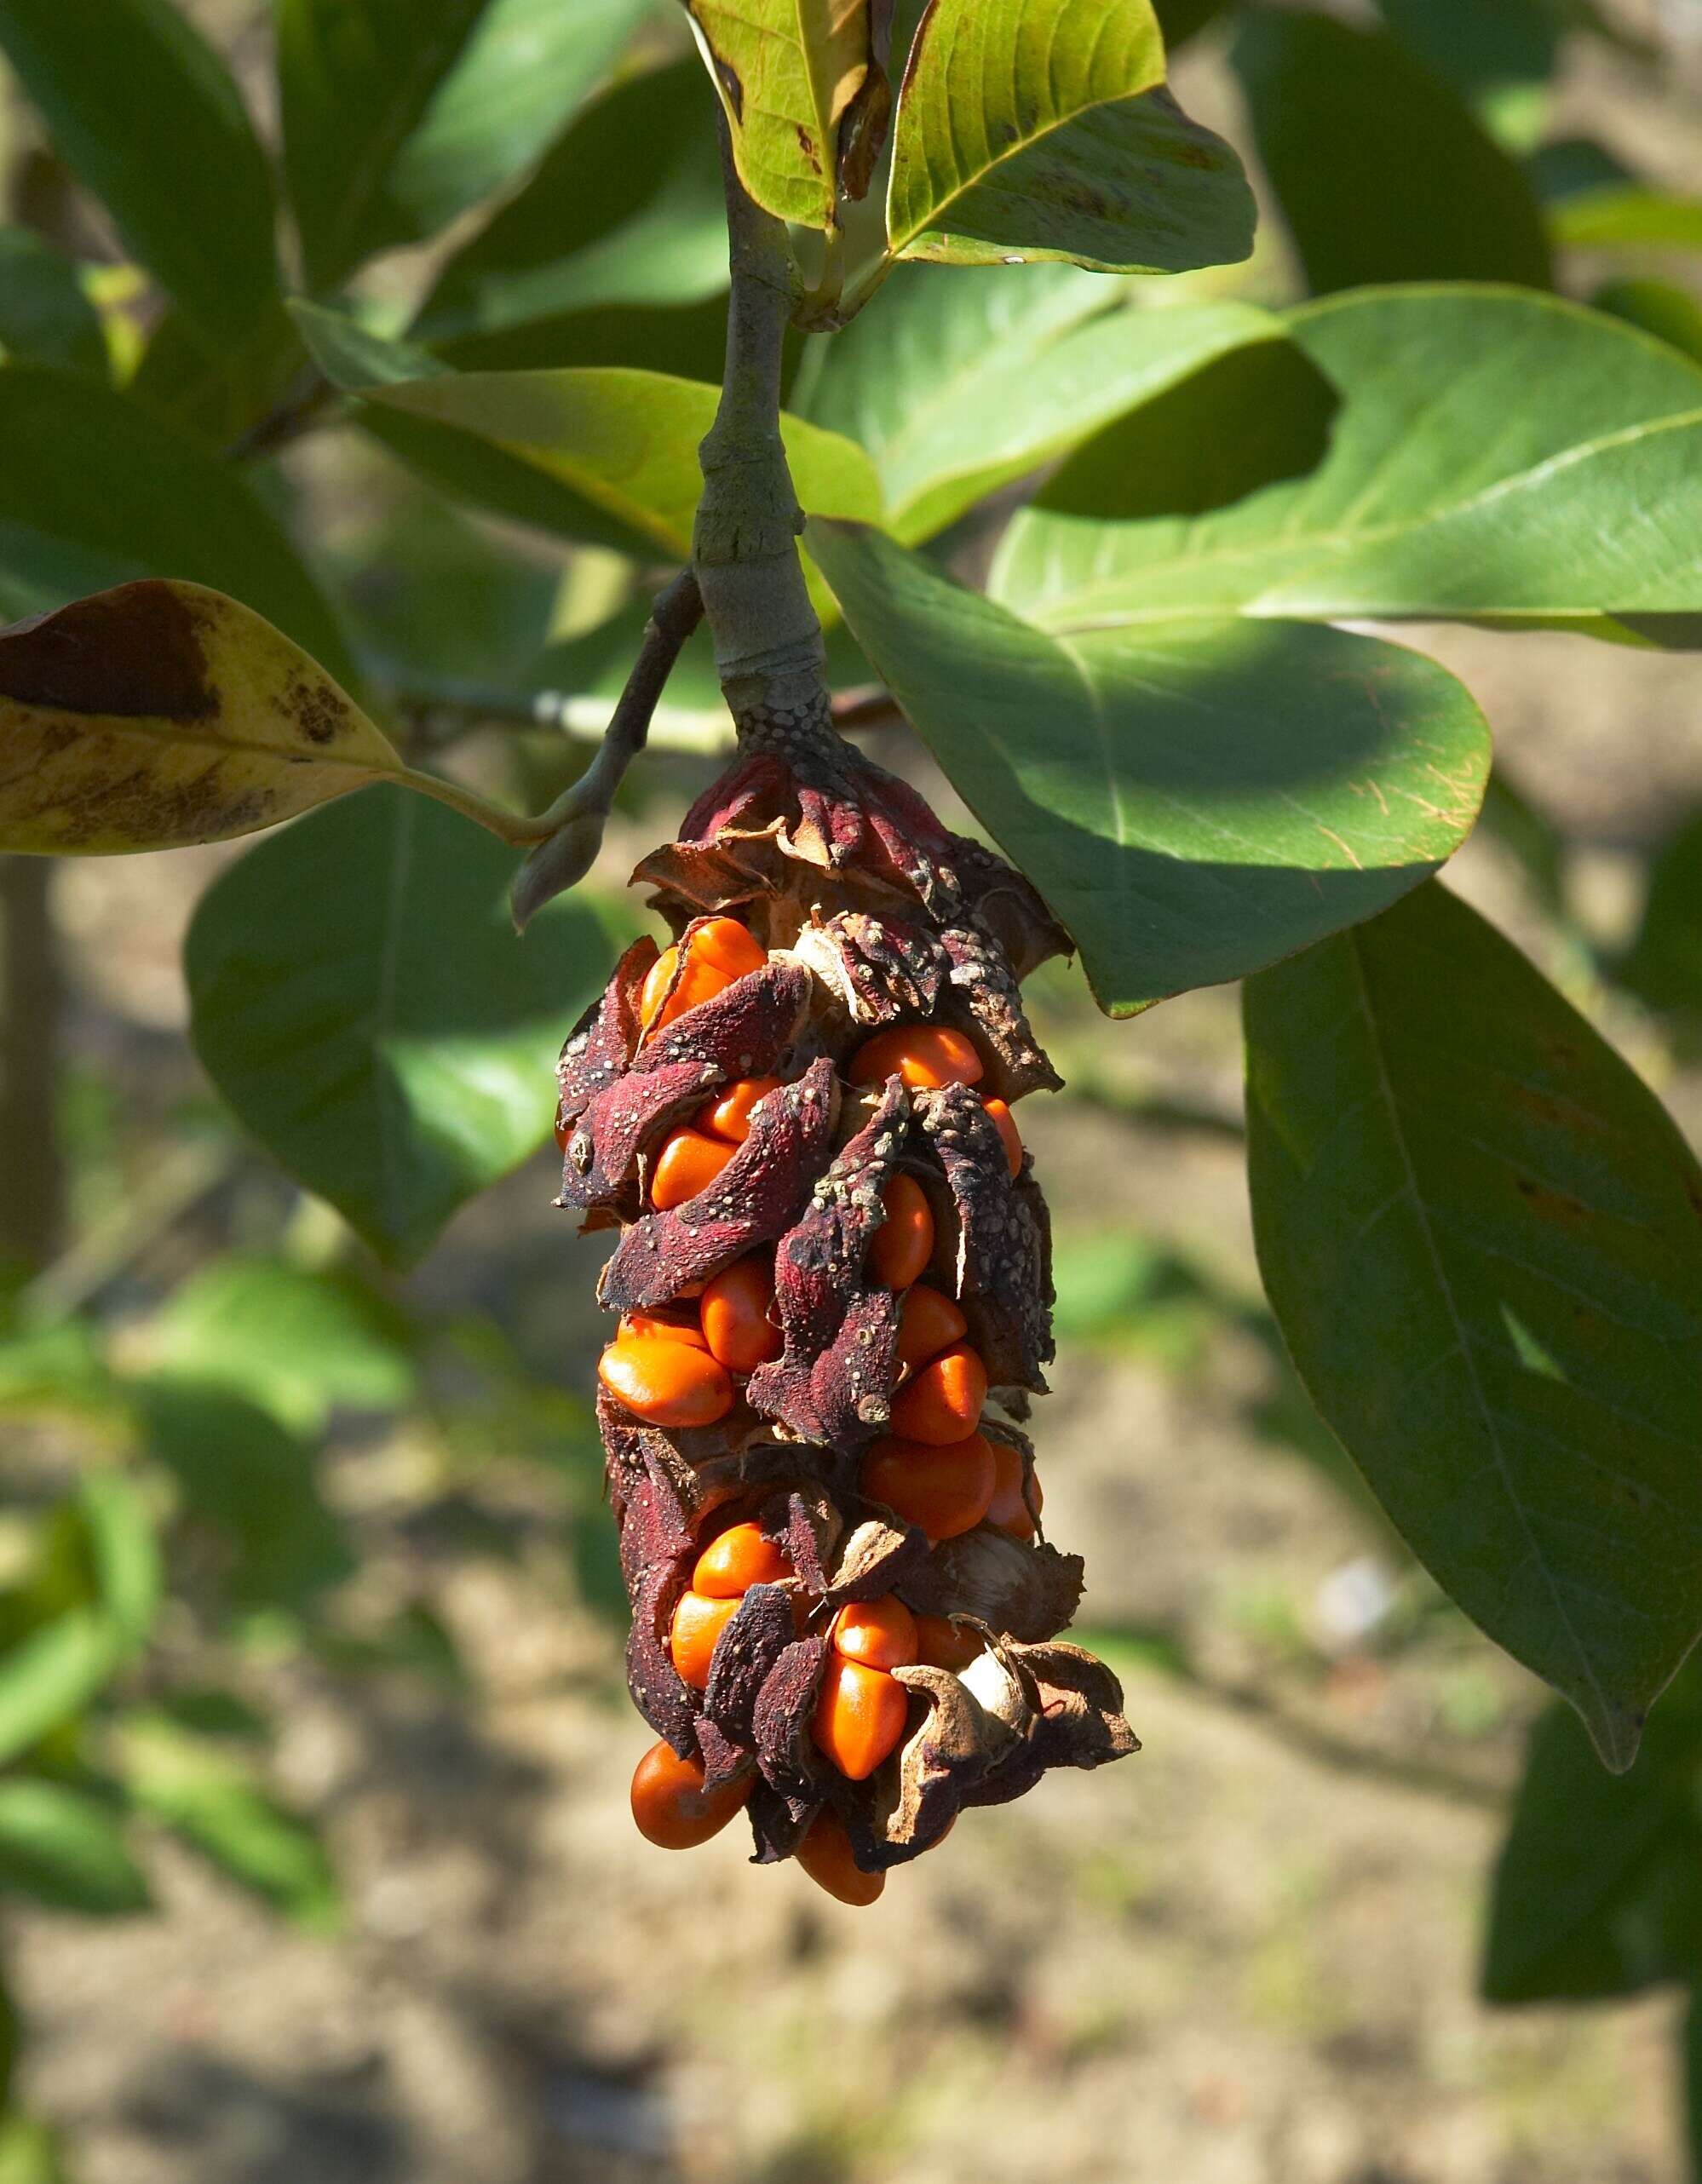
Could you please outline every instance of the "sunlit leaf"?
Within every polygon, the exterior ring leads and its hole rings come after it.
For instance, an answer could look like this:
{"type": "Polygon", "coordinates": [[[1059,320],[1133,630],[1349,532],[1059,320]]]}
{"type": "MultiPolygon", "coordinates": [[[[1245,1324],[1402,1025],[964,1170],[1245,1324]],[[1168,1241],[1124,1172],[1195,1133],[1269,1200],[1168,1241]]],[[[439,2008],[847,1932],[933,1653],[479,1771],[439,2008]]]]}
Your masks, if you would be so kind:
{"type": "Polygon", "coordinates": [[[1682,352],[1698,364],[1702,365],[1702,300],[1673,283],[1645,278],[1612,281],[1603,284],[1590,298],[1593,308],[1622,319],[1682,352]]]}
{"type": "Polygon", "coordinates": [[[143,1496],[133,1480],[113,1470],[90,1472],[82,1482],[77,1506],[89,1538],[100,1602],[129,1652],[138,1651],[151,1634],[163,1592],[163,1570],[154,1526],[143,1496]]]}
{"type": "Polygon", "coordinates": [[[48,1780],[14,1777],[0,1780],[0,1898],[12,1894],[51,1907],[95,1916],[112,1916],[148,1908],[152,1899],[146,1880],[126,1847],[121,1823],[106,1805],[84,1792],[48,1780]]]}
{"type": "Polygon", "coordinates": [[[115,854],[221,839],[263,828],[402,767],[392,746],[314,661],[281,633],[233,600],[196,585],[148,579],[104,592],[0,634],[0,849],[115,854]]]}
{"type": "Polygon", "coordinates": [[[1590,249],[1649,248],[1702,253],[1702,198],[1688,198],[1632,183],[1611,183],[1567,195],[1549,208],[1549,229],[1555,243],[1569,247],[1590,249]]]}
{"type": "Polygon", "coordinates": [[[1055,459],[1125,412],[1227,352],[1253,342],[1283,339],[1281,323],[1249,307],[1227,302],[1149,312],[1128,308],[1106,279],[1066,266],[1041,266],[1019,273],[975,267],[944,280],[923,267],[899,268],[869,308],[842,332],[825,338],[826,353],[808,394],[808,416],[860,443],[874,458],[894,533],[910,543],[930,536],[996,489],[1055,459]]]}
{"type": "Polygon", "coordinates": [[[82,1711],[112,1673],[120,1650],[117,1629],[109,1617],[78,1609],[43,1626],[0,1656],[0,1765],[17,1757],[64,1721],[82,1711]]]}
{"type": "Polygon", "coordinates": [[[0,11],[0,43],[70,167],[106,204],[131,256],[150,269],[213,342],[240,348],[278,320],[273,190],[270,169],[226,65],[181,8],[166,0],[101,0],[98,26],[81,9],[51,0],[8,0],[0,11]]]}
{"type": "Polygon", "coordinates": [[[1440,887],[1429,887],[1383,916],[1250,981],[1246,991],[1250,1163],[1256,1243],[1267,1292],[1307,1388],[1408,1543],[1443,1588],[1492,1637],[1573,1701],[1611,1768],[1630,1765],[1647,1710],[1702,1629],[1702,1515],[1694,1491],[1702,1425],[1702,1170],[1652,1094],[1583,1018],[1505,940],[1440,887]]]}
{"type": "Polygon", "coordinates": [[[869,0],[685,0],[704,57],[727,116],[739,178],[756,203],[779,217],[819,229],[834,225],[840,124],[868,72],[870,49],[869,0]]]}
{"type": "Polygon", "coordinates": [[[1130,0],[1111,10],[1101,0],[932,0],[919,26],[898,104],[887,210],[888,246],[894,256],[968,264],[1066,258],[1104,270],[1171,272],[1245,258],[1251,250],[1255,209],[1238,161],[1229,147],[1187,118],[1164,89],[1164,41],[1149,0],[1130,0]]]}
{"type": "MultiPolygon", "coordinates": [[[[1551,620],[1588,629],[1605,614],[1625,615],[1652,635],[1702,608],[1702,369],[1619,321],[1533,293],[1461,286],[1360,291],[1305,307],[1289,316],[1292,354],[1267,343],[1240,359],[1274,381],[1303,369],[1321,398],[1314,447],[1279,448],[1269,468],[1218,487],[1215,475],[1260,416],[1256,374],[1219,366],[1187,387],[1135,413],[1072,456],[1007,534],[990,582],[994,596],[1058,631],[1229,613],[1317,619],[1356,617],[1551,620]]],[[[1298,413],[1302,390],[1279,384],[1284,413],[1298,413]]]]}
{"type": "Polygon", "coordinates": [[[386,1260],[405,1264],[422,1256],[457,1206],[548,1141],[554,1119],[554,1059],[566,1032],[607,975],[611,948],[595,917],[577,898],[552,904],[517,940],[506,908],[513,854],[440,808],[384,787],[330,807],[259,845],[219,878],[201,901],[186,945],[195,1047],[215,1083],[250,1132],[306,1187],[331,1200],[386,1260]]]}
{"type": "Polygon", "coordinates": [[[957,585],[929,563],[871,531],[812,522],[806,537],[859,641],[966,802],[1073,934],[1100,1005],[1121,1016],[1190,987],[1233,980],[1383,908],[1433,874],[1469,831],[1488,773],[1488,731],[1467,693],[1433,661],[1370,638],[1292,625],[1168,624],[1056,636],[957,585]]]}

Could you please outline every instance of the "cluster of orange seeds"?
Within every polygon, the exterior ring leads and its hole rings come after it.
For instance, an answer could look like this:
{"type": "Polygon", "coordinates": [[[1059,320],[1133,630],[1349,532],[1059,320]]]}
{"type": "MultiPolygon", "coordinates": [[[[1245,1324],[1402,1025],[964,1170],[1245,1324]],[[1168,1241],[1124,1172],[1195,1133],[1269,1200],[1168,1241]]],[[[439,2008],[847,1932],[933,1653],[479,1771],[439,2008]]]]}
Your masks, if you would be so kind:
{"type": "Polygon", "coordinates": [[[675,939],[634,943],[564,1047],[558,1070],[562,1206],[617,1236],[598,1293],[618,1322],[599,1362],[598,1414],[631,1615],[628,1687],[658,1741],[634,1773],[631,1808],[646,1838],[671,1848],[699,1844],[742,1813],[758,1865],[791,1859],[842,1901],[872,1903],[891,1870],[944,1842],[963,1808],[1021,1797],[1055,1767],[1095,1767],[1137,1748],[1107,1666],[1061,1638],[1082,1593],[1082,1560],[1046,1539],[1026,1420],[1053,1353],[1048,1215],[1011,1107],[1058,1081],[1023,1012],[1020,981],[1068,940],[1028,884],[980,845],[947,833],[914,794],[814,725],[750,728],[747,748],[639,870],[675,939]]]}
{"type": "MultiPolygon", "coordinates": [[[[1020,1452],[978,1432],[989,1383],[959,1305],[921,1279],[933,1259],[936,1229],[926,1194],[913,1177],[899,1173],[886,1186],[869,1268],[874,1281],[902,1295],[891,1433],[875,1442],[860,1462],[861,1489],[938,1543],[986,1521],[1015,1539],[1032,1537],[1040,1492],[1031,1512],[1020,1452]]],[[[624,1313],[598,1365],[603,1387],[636,1418],[672,1430],[716,1425],[734,1408],[739,1382],[782,1354],[772,1250],[753,1252],[657,1309],[624,1313]]],[[[920,1663],[957,1673],[981,1650],[975,1636],[946,1618],[919,1615],[890,1595],[839,1607],[826,1627],[831,1651],[811,1725],[814,1745],[848,1781],[866,1780],[900,1744],[909,1716],[908,1696],[890,1672],[920,1663]]],[[[781,1549],[752,1521],[733,1521],[704,1548],[673,1615],[668,1647],[676,1673],[693,1690],[706,1690],[716,1645],[747,1592],[760,1583],[792,1587],[795,1626],[809,1628],[813,1606],[781,1549]]],[[[768,1076],[734,1081],[664,1139],[648,1175],[647,1201],[657,1212],[682,1205],[710,1186],[750,1132],[752,1109],[785,1080],[768,1076]]],[[[729,1822],[750,1796],[750,1777],[707,1791],[702,1767],[658,1742],[640,1760],[630,1790],[635,1821],[648,1840],[665,1848],[695,1848],[729,1822]]],[[[735,919],[711,918],[658,957],[641,989],[641,1041],[768,960],[765,951],[735,919]]],[[[985,1066],[971,1039],[946,1026],[895,1026],[870,1037],[850,1057],[846,1077],[853,1089],[876,1091],[894,1077],[917,1090],[978,1083],[985,1066]]],[[[873,1902],[886,1877],[858,1871],[840,1822],[824,1810],[798,1848],[799,1862],[830,1893],[849,1903],[873,1902]]],[[[1012,1177],[1021,1172],[1024,1151],[1008,1103],[991,1097],[982,1103],[997,1126],[1012,1177]]]]}

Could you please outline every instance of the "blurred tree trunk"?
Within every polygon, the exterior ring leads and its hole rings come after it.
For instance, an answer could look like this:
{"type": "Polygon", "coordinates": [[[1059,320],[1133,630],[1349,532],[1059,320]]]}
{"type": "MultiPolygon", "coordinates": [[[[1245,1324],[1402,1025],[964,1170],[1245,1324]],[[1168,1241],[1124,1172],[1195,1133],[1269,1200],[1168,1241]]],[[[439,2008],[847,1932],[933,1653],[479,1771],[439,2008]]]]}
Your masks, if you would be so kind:
{"type": "Polygon", "coordinates": [[[51,902],[55,862],[47,857],[0,856],[0,1256],[34,1271],[47,1264],[59,1248],[64,1213],[64,1172],[56,1125],[56,1066],[61,991],[51,902]]]}

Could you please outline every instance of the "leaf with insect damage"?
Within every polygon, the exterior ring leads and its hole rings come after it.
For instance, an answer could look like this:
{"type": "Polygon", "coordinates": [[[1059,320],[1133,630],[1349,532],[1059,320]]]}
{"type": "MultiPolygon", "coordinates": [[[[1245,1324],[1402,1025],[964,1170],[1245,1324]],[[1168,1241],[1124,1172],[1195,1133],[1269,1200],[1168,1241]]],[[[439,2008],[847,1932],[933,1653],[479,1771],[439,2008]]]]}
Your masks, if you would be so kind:
{"type": "Polygon", "coordinates": [[[868,75],[871,55],[869,7],[860,0],[685,0],[693,30],[727,117],[739,176],[755,202],[777,216],[822,230],[835,226],[839,125],[868,75]]]}
{"type": "Polygon", "coordinates": [[[389,742],[311,657],[262,618],[221,594],[190,583],[147,579],[117,587],[0,631],[0,850],[44,853],[120,853],[231,838],[285,819],[375,779],[405,771],[389,742]]]}

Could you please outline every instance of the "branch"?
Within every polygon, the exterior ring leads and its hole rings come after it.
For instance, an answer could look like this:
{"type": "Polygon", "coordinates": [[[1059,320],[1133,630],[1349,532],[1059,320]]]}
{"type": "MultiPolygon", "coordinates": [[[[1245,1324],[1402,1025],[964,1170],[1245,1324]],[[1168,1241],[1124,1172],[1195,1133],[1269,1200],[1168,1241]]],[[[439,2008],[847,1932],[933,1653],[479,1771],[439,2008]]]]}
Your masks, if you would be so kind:
{"type": "Polygon", "coordinates": [[[632,760],[646,744],[653,714],[679,653],[703,617],[704,605],[694,572],[686,569],[656,595],[635,664],[604,735],[599,752],[584,773],[542,818],[549,835],[523,864],[512,888],[511,905],[517,932],[543,904],[583,877],[597,854],[612,800],[632,760]]]}

